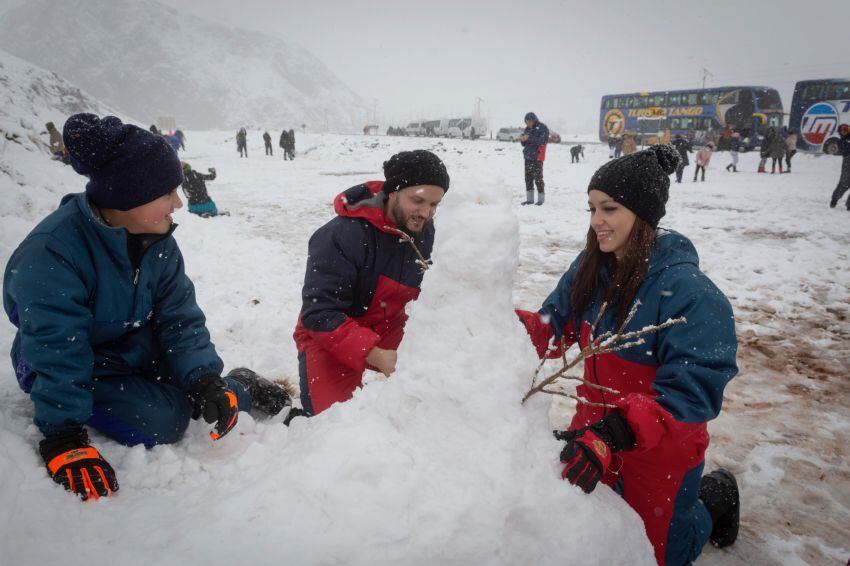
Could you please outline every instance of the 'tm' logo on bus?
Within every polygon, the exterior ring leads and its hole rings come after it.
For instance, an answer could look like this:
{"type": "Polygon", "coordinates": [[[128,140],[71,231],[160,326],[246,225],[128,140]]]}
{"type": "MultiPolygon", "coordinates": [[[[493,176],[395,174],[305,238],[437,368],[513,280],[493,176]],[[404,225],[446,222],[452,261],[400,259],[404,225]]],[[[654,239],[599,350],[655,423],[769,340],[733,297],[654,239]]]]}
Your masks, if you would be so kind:
{"type": "Polygon", "coordinates": [[[831,104],[821,102],[813,105],[807,109],[802,118],[801,123],[800,132],[803,138],[807,143],[818,146],[822,145],[825,140],[836,128],[838,124],[838,114],[835,109],[831,104]]]}

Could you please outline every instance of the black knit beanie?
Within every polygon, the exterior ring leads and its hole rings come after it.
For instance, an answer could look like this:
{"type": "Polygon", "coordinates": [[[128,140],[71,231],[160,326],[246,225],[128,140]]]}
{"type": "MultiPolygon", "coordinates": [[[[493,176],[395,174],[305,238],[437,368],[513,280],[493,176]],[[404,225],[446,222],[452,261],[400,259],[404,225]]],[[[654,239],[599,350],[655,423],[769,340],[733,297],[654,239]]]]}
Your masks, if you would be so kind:
{"type": "Polygon", "coordinates": [[[427,150],[402,151],[394,155],[382,164],[386,180],[382,189],[387,194],[408,187],[422,185],[434,185],[448,191],[450,179],[445,166],[438,156],[427,150]]]}
{"type": "Polygon", "coordinates": [[[653,227],[657,228],[659,221],[666,214],[665,205],[668,199],[670,182],[669,177],[676,169],[681,159],[678,151],[672,145],[656,145],[645,150],[610,161],[598,169],[591,179],[587,190],[600,190],[630,210],[653,227]]]}
{"type": "Polygon", "coordinates": [[[85,188],[89,198],[99,207],[125,211],[150,202],[177,188],[184,181],[180,159],[164,138],[136,126],[124,123],[117,117],[107,116],[102,119],[92,114],[80,113],[70,117],[64,125],[63,138],[70,157],[70,162],[75,171],[90,178],[85,188]]]}

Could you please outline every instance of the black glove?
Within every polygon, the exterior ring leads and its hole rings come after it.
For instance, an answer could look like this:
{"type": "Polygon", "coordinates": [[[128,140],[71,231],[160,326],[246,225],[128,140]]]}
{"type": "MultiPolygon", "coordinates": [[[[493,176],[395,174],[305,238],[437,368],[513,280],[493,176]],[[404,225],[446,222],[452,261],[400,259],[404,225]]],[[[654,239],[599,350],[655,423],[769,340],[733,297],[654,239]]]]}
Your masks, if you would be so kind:
{"type": "Polygon", "coordinates": [[[195,405],[193,419],[202,416],[207,423],[216,423],[215,430],[210,432],[211,439],[217,440],[227,434],[235,425],[238,419],[238,405],[236,395],[228,389],[225,380],[218,375],[210,374],[198,379],[189,389],[189,395],[195,405]]]}
{"type": "Polygon", "coordinates": [[[560,455],[560,459],[564,466],[562,478],[579,487],[587,493],[592,492],[610,465],[613,453],[631,449],[635,443],[634,435],[629,425],[620,413],[611,413],[583,430],[573,431],[577,434],[566,436],[567,442],[560,455]]]}
{"type": "Polygon", "coordinates": [[[83,429],[78,429],[45,438],[39,443],[39,450],[54,481],[60,484],[68,491],[75,493],[84,501],[110,495],[114,492],[118,491],[119,487],[114,470],[109,463],[105,461],[96,449],[89,445],[88,433],[83,429]]]}

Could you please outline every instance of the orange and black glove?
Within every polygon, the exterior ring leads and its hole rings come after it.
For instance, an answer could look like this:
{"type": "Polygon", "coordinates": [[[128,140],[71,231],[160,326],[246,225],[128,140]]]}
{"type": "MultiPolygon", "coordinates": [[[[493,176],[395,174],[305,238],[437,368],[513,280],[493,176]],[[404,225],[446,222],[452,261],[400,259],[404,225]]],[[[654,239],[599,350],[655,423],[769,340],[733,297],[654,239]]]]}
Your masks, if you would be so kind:
{"type": "Polygon", "coordinates": [[[74,493],[84,501],[91,499],[95,500],[112,494],[119,489],[115,473],[110,464],[104,460],[98,451],[90,445],[87,433],[83,428],[49,437],[42,440],[39,445],[39,450],[54,481],[62,485],[66,490],[74,493]]]}
{"type": "Polygon", "coordinates": [[[614,453],[631,449],[635,444],[635,438],[632,429],[620,413],[611,413],[584,429],[574,431],[574,434],[567,433],[562,436],[567,442],[560,455],[560,460],[564,465],[562,477],[588,493],[593,491],[609,466],[614,453]]]}
{"type": "Polygon", "coordinates": [[[194,403],[194,410],[193,419],[202,416],[207,423],[216,423],[215,430],[210,432],[210,436],[213,440],[217,440],[225,435],[236,425],[238,418],[238,404],[236,396],[232,391],[228,390],[226,382],[218,375],[210,374],[200,378],[189,388],[189,395],[194,403]]]}

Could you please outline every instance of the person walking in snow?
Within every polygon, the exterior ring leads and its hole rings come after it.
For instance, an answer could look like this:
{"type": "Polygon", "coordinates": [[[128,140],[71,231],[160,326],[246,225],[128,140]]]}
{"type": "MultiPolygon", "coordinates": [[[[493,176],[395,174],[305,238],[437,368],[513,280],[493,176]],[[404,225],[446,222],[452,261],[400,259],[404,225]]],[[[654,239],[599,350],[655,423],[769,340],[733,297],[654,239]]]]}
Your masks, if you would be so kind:
{"type": "Polygon", "coordinates": [[[216,179],[216,170],[213,168],[208,169],[208,174],[202,174],[195,170],[186,162],[182,162],[182,166],[184,177],[183,182],[181,186],[188,201],[188,212],[205,218],[217,216],[219,212],[215,203],[210,197],[206,187],[206,181],[211,181],[216,179]]]}
{"type": "MultiPolygon", "coordinates": [[[[841,124],[838,129],[840,138],[839,143],[839,153],[843,156],[841,172],[838,184],[833,193],[830,202],[830,208],[835,208],[839,201],[850,188],[850,125],[846,124],[841,124]]],[[[850,198],[847,199],[846,206],[847,210],[850,211],[850,198]]]]}
{"type": "Polygon", "coordinates": [[[783,173],[783,160],[786,154],[786,147],[784,139],[779,133],[775,133],[770,142],[769,147],[769,152],[771,160],[771,174],[775,174],[777,163],[778,165],[780,175],[783,173]]]}
{"type": "Polygon", "coordinates": [[[785,151],[786,173],[791,173],[791,160],[797,152],[797,133],[788,129],[784,137],[785,151]]]}
{"type": "Polygon", "coordinates": [[[214,347],[177,244],[171,214],[182,205],[176,191],[184,177],[179,159],[164,138],[110,116],[101,119],[89,113],[70,116],[64,127],[64,140],[74,170],[88,177],[85,193],[65,195],[59,208],[39,223],[11,255],[3,279],[3,305],[8,318],[17,329],[10,354],[19,386],[29,394],[34,406],[34,421],[43,436],[38,449],[52,479],[84,500],[112,495],[119,487],[114,469],[89,440],[87,428],[93,428],[126,446],[175,443],[183,436],[191,417],[215,424],[213,439],[227,434],[237,422],[237,411],[255,408],[273,415],[291,403],[285,391],[242,367],[222,378],[223,365],[214,347]]]}
{"type": "Polygon", "coordinates": [[[302,407],[307,416],[319,414],[333,404],[348,400],[362,384],[364,369],[371,368],[389,376],[395,371],[396,352],[403,336],[406,319],[405,305],[418,297],[425,267],[420,261],[430,257],[434,241],[433,215],[449,187],[449,175],[442,161],[428,150],[401,151],[383,164],[385,181],[370,181],[348,189],[336,197],[334,206],[337,216],[319,229],[310,237],[302,298],[303,304],[294,334],[298,355],[302,407]]]}
{"type": "Polygon", "coordinates": [[[676,170],[676,182],[681,184],[684,170],[689,164],[689,158],[688,154],[693,150],[690,142],[681,135],[677,133],[671,143],[671,145],[676,149],[680,156],[680,160],[676,170]]]}
{"type": "Polygon", "coordinates": [[[271,137],[268,131],[264,131],[263,137],[265,148],[265,155],[273,155],[272,145],[271,141],[271,137]]]}
{"type": "Polygon", "coordinates": [[[529,111],[525,116],[526,127],[520,138],[525,165],[526,200],[521,204],[526,205],[534,204],[534,187],[536,183],[538,196],[536,204],[539,206],[545,203],[545,185],[543,177],[543,168],[549,136],[549,129],[544,123],[540,122],[535,113],[529,111]]]}
{"type": "Polygon", "coordinates": [[[693,181],[696,183],[698,174],[701,172],[701,181],[705,182],[705,173],[707,165],[710,163],[714,148],[713,142],[709,142],[699,150],[696,155],[696,164],[694,177],[693,181]]]}
{"type": "Polygon", "coordinates": [[[279,141],[279,147],[283,150],[283,154],[284,160],[288,160],[288,151],[287,149],[289,145],[288,138],[289,140],[289,133],[287,130],[283,130],[280,136],[279,141]]]}
{"type": "Polygon", "coordinates": [[[288,133],[287,140],[287,151],[289,155],[289,160],[294,160],[295,154],[295,134],[293,129],[290,129],[288,133]]]}
{"type": "MultiPolygon", "coordinates": [[[[784,148],[780,137],[775,128],[774,126],[768,127],[762,140],[760,152],[760,161],[758,169],[758,173],[766,173],[766,165],[769,158],[774,157],[773,165],[775,170],[776,161],[775,156],[780,154],[779,150],[780,144],[784,148]]],[[[781,171],[781,161],[780,163],[780,173],[781,171]]]]}
{"type": "Polygon", "coordinates": [[[247,133],[244,127],[237,132],[236,139],[237,145],[237,149],[241,157],[248,158],[247,143],[247,133]]]}
{"type": "Polygon", "coordinates": [[[732,161],[726,168],[727,171],[738,172],[737,167],[741,145],[740,133],[736,132],[733,132],[728,143],[729,150],[732,161]]]}
{"type": "Polygon", "coordinates": [[[176,129],[174,133],[174,134],[177,138],[179,141],[179,146],[181,150],[185,150],[185,136],[184,132],[180,129],[176,129]]]}
{"type": "Polygon", "coordinates": [[[570,148],[571,159],[571,163],[576,163],[580,162],[579,157],[584,158],[583,146],[579,144],[570,148]]]}
{"type": "Polygon", "coordinates": [[[645,336],[646,344],[588,358],[583,366],[585,383],[599,384],[608,390],[579,384],[577,394],[589,402],[578,404],[568,431],[556,435],[566,443],[560,455],[563,478],[589,494],[601,481],[618,492],[642,519],[659,564],[680,565],[692,564],[709,538],[718,547],[731,545],[738,535],[739,497],[735,476],[722,468],[702,477],[705,450],[710,442],[706,423],[719,415],[724,387],[736,374],[736,336],[732,309],[726,297],[699,268],[697,251],[683,234],[658,228],[669,194],[669,176],[677,167],[680,153],[669,145],[658,145],[604,164],[592,177],[588,186],[590,221],[586,245],[537,312],[517,310],[540,357],[560,358],[560,350],[577,341],[584,348],[592,325],[595,335],[627,333],[683,316],[687,321],[645,336]],[[640,301],[634,317],[624,326],[628,311],[640,301]],[[548,348],[552,339],[559,347],[553,351],[548,348]],[[608,307],[599,319],[603,303],[608,307]]]}

